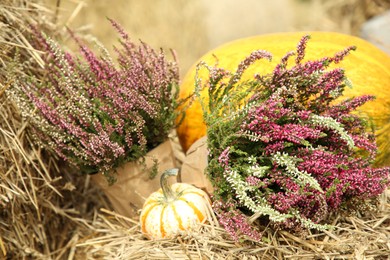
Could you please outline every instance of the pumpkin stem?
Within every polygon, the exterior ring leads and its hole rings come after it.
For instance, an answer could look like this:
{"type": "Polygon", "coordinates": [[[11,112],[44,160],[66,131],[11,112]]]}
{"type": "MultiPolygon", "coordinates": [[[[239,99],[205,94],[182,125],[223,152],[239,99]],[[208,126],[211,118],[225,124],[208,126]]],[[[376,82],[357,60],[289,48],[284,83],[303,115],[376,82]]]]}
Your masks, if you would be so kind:
{"type": "Polygon", "coordinates": [[[169,184],[167,179],[172,176],[177,176],[178,172],[178,169],[176,168],[172,168],[174,169],[169,169],[163,172],[160,179],[160,185],[162,189],[164,197],[168,200],[175,198],[172,190],[169,184]]]}

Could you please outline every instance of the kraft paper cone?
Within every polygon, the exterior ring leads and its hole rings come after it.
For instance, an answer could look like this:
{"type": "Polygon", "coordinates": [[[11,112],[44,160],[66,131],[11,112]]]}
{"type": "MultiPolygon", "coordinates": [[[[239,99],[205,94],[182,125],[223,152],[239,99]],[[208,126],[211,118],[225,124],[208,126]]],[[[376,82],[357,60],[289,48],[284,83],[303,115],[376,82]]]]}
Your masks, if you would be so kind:
{"type": "Polygon", "coordinates": [[[183,162],[180,173],[180,181],[184,183],[188,183],[193,185],[204,190],[210,194],[213,192],[213,187],[211,183],[205,174],[205,170],[207,166],[207,138],[203,137],[195,142],[189,149],[186,154],[186,156],[183,162]]]}
{"type": "MultiPolygon", "coordinates": [[[[120,214],[129,217],[133,217],[137,215],[138,210],[142,209],[145,199],[160,188],[160,179],[162,172],[168,169],[176,168],[174,155],[170,141],[166,141],[145,155],[146,163],[146,167],[138,162],[130,162],[121,167],[115,169],[117,181],[113,185],[109,185],[106,179],[106,177],[99,173],[91,176],[92,181],[101,188],[110,201],[114,210],[120,214]],[[154,160],[158,160],[158,175],[152,179],[150,179],[150,170],[153,166],[155,162],[154,160]]],[[[171,183],[177,182],[172,177],[171,183]]]]}

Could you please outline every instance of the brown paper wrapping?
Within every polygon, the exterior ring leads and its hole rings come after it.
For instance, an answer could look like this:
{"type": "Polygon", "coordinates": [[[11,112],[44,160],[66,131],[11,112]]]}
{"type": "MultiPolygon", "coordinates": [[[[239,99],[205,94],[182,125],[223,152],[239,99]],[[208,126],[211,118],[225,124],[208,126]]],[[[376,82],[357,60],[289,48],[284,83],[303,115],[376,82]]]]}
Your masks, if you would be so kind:
{"type": "MultiPolygon", "coordinates": [[[[170,141],[166,141],[145,155],[146,163],[146,167],[138,162],[130,162],[121,167],[115,169],[117,173],[116,176],[117,181],[113,185],[109,185],[105,177],[101,174],[95,174],[91,176],[92,181],[101,188],[110,201],[114,210],[118,213],[125,216],[130,217],[136,216],[138,210],[142,209],[145,199],[160,188],[160,177],[163,171],[176,167],[175,158],[170,141]],[[158,160],[158,175],[152,179],[150,179],[150,170],[154,164],[156,159],[158,160]]],[[[174,178],[172,178],[171,183],[175,182],[174,178]]]]}
{"type": "Polygon", "coordinates": [[[213,187],[211,183],[205,174],[205,170],[207,166],[207,140],[205,136],[195,142],[189,149],[186,154],[186,156],[183,162],[180,173],[180,181],[186,183],[192,184],[193,185],[204,190],[210,194],[213,192],[213,187]]]}

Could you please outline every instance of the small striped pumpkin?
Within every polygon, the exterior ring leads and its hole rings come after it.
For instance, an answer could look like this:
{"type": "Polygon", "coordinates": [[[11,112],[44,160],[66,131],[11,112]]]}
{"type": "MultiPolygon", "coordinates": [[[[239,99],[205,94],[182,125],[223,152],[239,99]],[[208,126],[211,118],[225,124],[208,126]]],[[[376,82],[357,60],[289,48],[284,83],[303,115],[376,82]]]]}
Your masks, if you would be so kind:
{"type": "Polygon", "coordinates": [[[176,183],[171,186],[168,183],[167,178],[171,176],[177,176],[178,169],[170,169],[163,173],[160,180],[161,188],[157,191],[151,194],[145,201],[140,217],[140,222],[143,234],[150,239],[170,238],[178,234],[183,231],[190,231],[196,229],[200,223],[204,223],[207,219],[209,215],[210,203],[210,199],[204,191],[192,185],[184,183],[176,183]]]}

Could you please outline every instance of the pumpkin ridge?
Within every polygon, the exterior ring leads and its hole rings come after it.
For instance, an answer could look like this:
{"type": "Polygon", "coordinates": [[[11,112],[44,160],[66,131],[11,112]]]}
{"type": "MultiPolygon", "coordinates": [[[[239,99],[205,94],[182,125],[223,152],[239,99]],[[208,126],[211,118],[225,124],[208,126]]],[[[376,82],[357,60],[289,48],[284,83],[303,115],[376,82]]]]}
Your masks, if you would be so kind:
{"type": "Polygon", "coordinates": [[[160,220],[160,227],[161,237],[165,237],[166,233],[165,229],[164,228],[164,223],[163,219],[165,210],[166,209],[166,205],[164,205],[161,211],[160,220]]]}
{"type": "Polygon", "coordinates": [[[187,204],[194,212],[200,222],[204,222],[202,221],[206,218],[205,217],[201,211],[191,202],[183,198],[180,198],[180,200],[181,200],[187,204]]]}
{"type": "Polygon", "coordinates": [[[141,229],[142,227],[142,232],[146,233],[147,232],[146,227],[146,220],[150,212],[157,204],[150,206],[141,216],[141,221],[142,225],[141,229]]]}
{"type": "Polygon", "coordinates": [[[159,203],[159,201],[157,200],[147,200],[144,204],[143,208],[144,207],[148,207],[146,206],[152,205],[152,206],[149,207],[151,207],[154,205],[152,204],[154,204],[158,205],[159,203]]]}
{"type": "Polygon", "coordinates": [[[172,206],[172,210],[174,214],[176,220],[177,220],[179,227],[180,230],[184,230],[185,229],[183,225],[182,220],[177,211],[176,212],[176,208],[173,204],[172,206]]]}
{"type": "Polygon", "coordinates": [[[211,203],[210,198],[209,200],[208,196],[204,196],[206,195],[202,192],[201,192],[194,190],[185,190],[187,191],[183,191],[183,195],[192,194],[194,194],[202,197],[208,201],[210,203],[211,203]]]}

